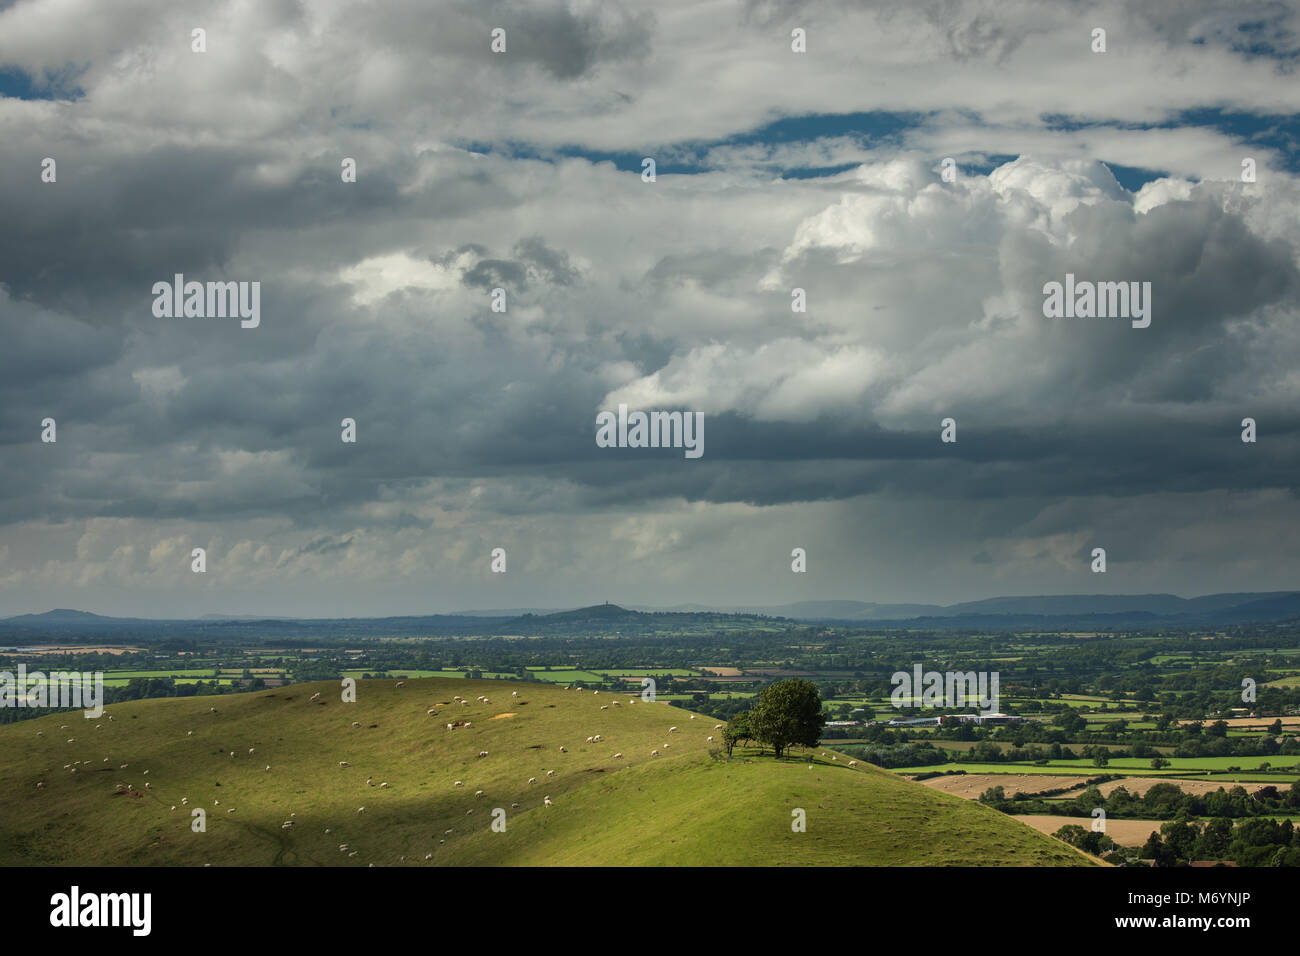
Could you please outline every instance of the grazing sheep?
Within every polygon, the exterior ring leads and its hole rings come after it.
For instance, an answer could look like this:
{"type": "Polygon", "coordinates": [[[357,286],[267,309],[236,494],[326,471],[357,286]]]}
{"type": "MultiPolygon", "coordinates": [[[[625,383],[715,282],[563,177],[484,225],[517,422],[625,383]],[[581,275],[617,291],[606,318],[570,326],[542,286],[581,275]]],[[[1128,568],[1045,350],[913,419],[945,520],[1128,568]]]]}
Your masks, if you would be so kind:
{"type": "Polygon", "coordinates": [[[214,804],[215,806],[219,806],[220,805],[220,801],[218,800],[214,800],[214,804]]]}
{"type": "Polygon", "coordinates": [[[360,728],[360,723],[356,721],[355,721],[350,725],[354,728],[360,728]]]}
{"type": "Polygon", "coordinates": [[[271,769],[270,765],[266,765],[264,769],[265,771],[269,772],[271,769]]]}
{"type": "Polygon", "coordinates": [[[527,781],[529,785],[534,785],[537,781],[535,777],[530,777],[527,781]]]}
{"type": "Polygon", "coordinates": [[[715,730],[722,729],[723,729],[724,725],[722,724],[716,724],[714,728],[715,730]]]}
{"type": "Polygon", "coordinates": [[[290,820],[291,821],[286,821],[281,824],[281,829],[284,830],[291,829],[294,825],[294,821],[290,820]]]}
{"type": "Polygon", "coordinates": [[[188,731],[187,732],[187,736],[192,736],[192,730],[188,731]]]}
{"type": "Polygon", "coordinates": [[[519,695],[517,691],[513,691],[512,694],[512,698],[518,698],[519,695]]]}
{"type": "Polygon", "coordinates": [[[586,738],[586,742],[590,743],[594,742],[594,738],[592,736],[588,736],[590,737],[586,738]]]}
{"type": "Polygon", "coordinates": [[[424,859],[427,861],[432,859],[432,853],[429,853],[425,855],[424,859]]]}
{"type": "Polygon", "coordinates": [[[395,685],[396,688],[400,688],[405,686],[405,682],[404,680],[402,681],[398,681],[395,685]]]}
{"type": "Polygon", "coordinates": [[[692,720],[696,719],[696,715],[692,714],[688,718],[692,720]]]}
{"type": "Polygon", "coordinates": [[[44,789],[45,785],[46,784],[42,781],[36,784],[36,788],[39,789],[44,789]]]}
{"type": "Polygon", "coordinates": [[[463,787],[463,781],[458,780],[454,782],[454,786],[459,787],[463,787]]]}
{"type": "Polygon", "coordinates": [[[712,735],[711,735],[706,738],[706,742],[713,742],[714,738],[712,735]]]}
{"type": "Polygon", "coordinates": [[[480,751],[478,754],[478,758],[484,758],[490,755],[488,751],[480,751]]]}
{"type": "Polygon", "coordinates": [[[144,786],[145,786],[145,789],[151,789],[151,784],[147,781],[144,786]]]}
{"type": "Polygon", "coordinates": [[[358,851],[352,851],[348,853],[348,858],[354,857],[356,856],[358,851]]]}
{"type": "Polygon", "coordinates": [[[75,742],[75,738],[69,738],[66,742],[70,744],[75,742]]]}
{"type": "Polygon", "coordinates": [[[547,777],[552,777],[556,774],[554,770],[549,770],[545,773],[547,777]]]}
{"type": "Polygon", "coordinates": [[[471,815],[474,812],[473,809],[469,809],[468,811],[467,809],[467,815],[471,815]]]}
{"type": "Polygon", "coordinates": [[[602,735],[596,734],[593,738],[593,742],[601,742],[603,739],[602,735]]]}
{"type": "Polygon", "coordinates": [[[468,728],[472,726],[472,722],[468,721],[464,722],[464,727],[468,728]]]}
{"type": "Polygon", "coordinates": [[[455,728],[455,724],[451,723],[447,723],[446,726],[447,730],[452,730],[455,728]]]}
{"type": "Polygon", "coordinates": [[[141,773],[144,775],[148,775],[150,771],[146,770],[141,773]]]}
{"type": "Polygon", "coordinates": [[[187,798],[182,798],[181,804],[183,805],[183,806],[188,804],[188,798],[186,797],[187,798]]]}
{"type": "Polygon", "coordinates": [[[346,761],[339,761],[339,767],[344,768],[350,767],[350,763],[346,761]]]}
{"type": "Polygon", "coordinates": [[[386,782],[381,782],[380,787],[382,789],[389,788],[389,784],[386,782]]]}
{"type": "Polygon", "coordinates": [[[612,701],[612,706],[617,707],[621,706],[619,701],[612,701]]]}
{"type": "Polygon", "coordinates": [[[663,749],[669,749],[670,744],[664,743],[666,744],[662,745],[663,749]]]}
{"type": "Polygon", "coordinates": [[[475,794],[475,798],[480,798],[484,796],[485,791],[481,790],[477,790],[475,794]]]}
{"type": "Polygon", "coordinates": [[[345,843],[340,845],[338,849],[342,852],[349,850],[349,845],[345,843]]]}
{"type": "Polygon", "coordinates": [[[317,701],[321,696],[321,692],[316,692],[309,698],[309,702],[317,701]]]}
{"type": "Polygon", "coordinates": [[[559,752],[563,753],[567,753],[567,749],[563,746],[559,746],[559,752]]]}
{"type": "Polygon", "coordinates": [[[621,752],[613,755],[613,759],[619,759],[623,758],[623,754],[621,752]]]}
{"type": "Polygon", "coordinates": [[[851,767],[855,767],[857,766],[857,762],[856,760],[852,760],[847,764],[851,767]]]}
{"type": "Polygon", "coordinates": [[[217,709],[214,707],[210,707],[210,713],[217,713],[217,709]]]}
{"type": "Polygon", "coordinates": [[[368,777],[366,782],[367,786],[374,786],[372,777],[368,777]]]}
{"type": "Polygon", "coordinates": [[[427,715],[432,716],[436,716],[439,712],[434,708],[429,708],[426,712],[427,715]]]}
{"type": "Polygon", "coordinates": [[[38,731],[37,737],[43,737],[44,735],[43,731],[38,731]]]}
{"type": "Polygon", "coordinates": [[[511,804],[512,809],[513,808],[519,808],[520,804],[516,802],[515,802],[511,804]]]}
{"type": "Polygon", "coordinates": [[[357,814],[361,814],[365,812],[365,808],[364,806],[359,808],[358,807],[357,814]]]}
{"type": "Polygon", "coordinates": [[[652,757],[656,757],[660,755],[659,751],[657,750],[653,750],[652,749],[651,754],[652,757]]]}
{"type": "Polygon", "coordinates": [[[673,733],[678,731],[678,728],[675,726],[671,726],[668,731],[669,733],[673,733]]]}
{"type": "Polygon", "coordinates": [[[233,813],[235,812],[235,808],[229,808],[226,813],[233,813]]]}
{"type": "Polygon", "coordinates": [[[831,758],[832,761],[836,761],[838,757],[833,755],[831,758]]]}
{"type": "Polygon", "coordinates": [[[251,755],[255,753],[255,749],[253,748],[249,748],[248,753],[251,755]]]}
{"type": "Polygon", "coordinates": [[[175,805],[171,805],[170,809],[171,811],[175,811],[177,809],[175,805]]]}
{"type": "Polygon", "coordinates": [[[607,710],[609,709],[607,705],[602,705],[600,708],[602,711],[607,710]]]}
{"type": "Polygon", "coordinates": [[[544,799],[544,806],[549,807],[553,805],[548,795],[544,799]]]}

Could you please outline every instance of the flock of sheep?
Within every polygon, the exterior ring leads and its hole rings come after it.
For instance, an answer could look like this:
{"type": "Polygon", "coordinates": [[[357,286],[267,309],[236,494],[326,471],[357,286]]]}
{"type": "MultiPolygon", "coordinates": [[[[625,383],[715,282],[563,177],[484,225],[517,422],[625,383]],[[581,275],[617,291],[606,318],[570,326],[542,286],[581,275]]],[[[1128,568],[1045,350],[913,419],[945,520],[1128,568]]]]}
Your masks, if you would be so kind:
{"type": "MultiPolygon", "coordinates": [[[[454,704],[462,708],[472,706],[469,701],[458,695],[449,700],[431,706],[426,713],[431,716],[437,716],[441,709],[454,704]]],[[[123,784],[117,783],[115,793],[141,797],[145,795],[131,783],[123,784]]],[[[473,727],[471,721],[454,721],[445,724],[447,732],[473,727]]],[[[78,761],[63,765],[65,769],[76,775],[78,768],[90,765],[90,761],[78,761]]],[[[339,851],[347,853],[349,858],[355,858],[359,853],[350,843],[339,844],[339,851]]],[[[281,824],[281,829],[285,831],[294,829],[296,813],[290,813],[289,818],[281,824]]],[[[666,741],[658,748],[650,750],[649,757],[656,758],[671,747],[666,741]]],[[[598,744],[604,742],[603,734],[596,733],[586,737],[587,744],[598,744]]],[[[608,711],[611,707],[619,707],[622,702],[615,700],[609,704],[601,705],[599,711],[608,711]]],[[[478,750],[476,761],[491,758],[488,750],[478,750]]],[[[554,779],[558,771],[554,769],[544,769],[545,779],[554,779]]],[[[346,770],[353,766],[348,760],[338,760],[338,768],[346,770]]],[[[549,807],[553,805],[550,795],[545,795],[542,800],[542,807],[549,807]]],[[[492,701],[486,696],[480,696],[476,699],[479,704],[490,705],[492,701]]],[[[666,736],[680,733],[679,726],[669,726],[666,736]]],[[[487,795],[484,789],[477,789],[473,795],[477,800],[487,795]]],[[[527,786],[538,784],[538,776],[527,777],[527,786]]],[[[447,829],[438,843],[444,844],[453,830],[447,829]]],[[[309,702],[314,703],[321,699],[321,692],[310,695],[309,702]]],[[[615,752],[610,759],[625,760],[623,752],[615,752]]],[[[368,787],[376,787],[373,775],[365,779],[368,787]]],[[[180,807],[188,807],[190,802],[188,797],[181,797],[180,807]]],[[[465,785],[463,780],[454,780],[453,787],[462,789],[465,785]]],[[[355,814],[359,816],[366,814],[366,806],[359,806],[355,814]]],[[[145,791],[153,791],[152,783],[147,781],[142,785],[145,791]]],[[[378,784],[378,789],[389,789],[389,782],[383,781],[378,784]]],[[[47,783],[43,780],[36,783],[37,789],[44,789],[47,783]]],[[[256,748],[248,747],[248,756],[256,755],[256,748]]],[[[560,753],[567,754],[567,748],[561,744],[558,748],[560,753]]],[[[405,685],[405,681],[398,681],[394,686],[399,689],[405,685]]],[[[638,700],[634,697],[626,701],[630,705],[636,704],[638,700]]],[[[232,759],[237,756],[233,747],[228,753],[232,759]]],[[[360,722],[354,721],[350,725],[356,729],[361,726],[360,722]]],[[[723,724],[714,724],[714,731],[723,729],[723,724]]],[[[216,798],[212,802],[214,808],[220,806],[220,801],[216,798]]],[[[518,700],[520,692],[514,691],[511,698],[518,700]]],[[[705,742],[714,742],[714,735],[708,735],[705,742]]],[[[227,814],[235,813],[235,807],[227,807],[227,814]]],[[[432,860],[433,853],[425,854],[424,860],[432,860]]],[[[849,767],[857,767],[857,761],[848,761],[849,767]]],[[[513,802],[510,808],[519,809],[521,804],[513,802]]],[[[209,713],[218,714],[217,707],[211,707],[209,713]]],[[[125,770],[129,767],[123,762],[118,769],[125,770]]],[[[187,730],[186,737],[193,737],[193,730],[187,730]]],[[[170,811],[177,811],[177,805],[170,805],[170,811]]],[[[142,777],[150,774],[148,769],[142,771],[142,777]]],[[[75,743],[75,738],[68,738],[68,744],[75,743]]],[[[112,721],[114,716],[106,714],[107,720],[112,721]]],[[[268,772],[272,769],[268,763],[264,770],[268,772]]],[[[467,816],[474,813],[471,808],[466,811],[467,816]]],[[[697,715],[691,714],[688,719],[695,720],[697,715]]],[[[62,725],[60,729],[67,730],[69,725],[62,725]]],[[[110,762],[106,755],[101,762],[110,762]]],[[[96,724],[96,729],[102,728],[103,724],[96,724]]],[[[44,736],[43,731],[38,731],[38,736],[44,736]]],[[[324,833],[329,834],[331,829],[326,828],[324,833]]],[[[598,689],[594,694],[599,695],[598,689]]]]}

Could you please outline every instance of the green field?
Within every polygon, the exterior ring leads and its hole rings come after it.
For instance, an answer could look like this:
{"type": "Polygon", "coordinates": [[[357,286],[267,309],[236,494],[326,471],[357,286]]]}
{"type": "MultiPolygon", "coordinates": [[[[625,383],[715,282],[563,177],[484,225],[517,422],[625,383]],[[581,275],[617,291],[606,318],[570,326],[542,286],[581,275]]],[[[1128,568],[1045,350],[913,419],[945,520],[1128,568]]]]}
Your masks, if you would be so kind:
{"type": "Polygon", "coordinates": [[[393,681],[358,682],[358,703],[341,704],[337,682],[322,682],[217,698],[165,698],[116,704],[96,722],[60,714],[0,727],[0,864],[7,865],[584,865],[1091,865],[1090,858],[996,811],[916,784],[875,768],[805,753],[783,762],[750,753],[725,762],[707,740],[716,722],[661,705],[633,704],[602,710],[614,698],[541,684],[415,678],[399,689],[393,681]],[[191,832],[189,808],[207,811],[207,832],[191,832]],[[794,809],[807,811],[807,833],[791,832],[794,809]],[[493,808],[505,810],[506,833],[490,830],[493,808]],[[454,693],[470,699],[469,707],[450,702],[454,693]],[[130,783],[141,796],[115,792],[130,783]],[[472,725],[447,730],[450,718],[472,725]]]}

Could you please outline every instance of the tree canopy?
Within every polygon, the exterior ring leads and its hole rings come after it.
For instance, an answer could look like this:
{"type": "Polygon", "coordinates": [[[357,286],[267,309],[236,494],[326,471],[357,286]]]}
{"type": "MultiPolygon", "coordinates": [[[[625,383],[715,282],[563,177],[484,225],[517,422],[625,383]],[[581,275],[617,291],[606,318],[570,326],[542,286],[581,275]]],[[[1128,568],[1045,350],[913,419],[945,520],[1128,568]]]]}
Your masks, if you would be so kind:
{"type": "Polygon", "coordinates": [[[762,689],[754,706],[749,713],[748,724],[754,738],[773,748],[778,759],[793,745],[814,747],[818,744],[825,722],[819,690],[815,684],[801,678],[792,678],[770,684],[762,689]]]}

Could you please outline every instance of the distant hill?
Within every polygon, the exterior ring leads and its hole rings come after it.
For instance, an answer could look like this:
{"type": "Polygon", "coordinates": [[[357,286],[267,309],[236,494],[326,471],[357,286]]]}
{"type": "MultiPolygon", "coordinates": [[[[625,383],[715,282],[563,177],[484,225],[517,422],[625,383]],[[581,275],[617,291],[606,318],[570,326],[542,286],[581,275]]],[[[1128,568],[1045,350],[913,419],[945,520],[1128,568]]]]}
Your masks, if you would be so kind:
{"type": "Polygon", "coordinates": [[[766,627],[783,621],[867,624],[884,628],[1016,630],[1128,630],[1225,626],[1300,620],[1300,591],[1214,594],[1189,599],[1170,594],[1005,596],[949,605],[895,604],[826,600],[767,606],[708,607],[688,604],[671,608],[626,607],[611,603],[561,611],[477,612],[376,618],[303,619],[225,615],[178,621],[109,617],[78,610],[61,609],[0,619],[0,643],[36,643],[43,639],[88,640],[133,638],[145,641],[162,635],[223,640],[306,640],[575,633],[609,636],[640,628],[650,630],[766,627]]]}
{"type": "Polygon", "coordinates": [[[231,696],[143,700],[111,705],[102,721],[64,713],[0,727],[0,866],[149,866],[730,865],[837,866],[871,865],[1076,866],[1093,862],[1073,849],[1001,813],[870,767],[830,761],[821,751],[780,763],[768,756],[714,760],[713,720],[631,697],[604,711],[615,698],[535,683],[447,679],[361,680],[355,704],[341,704],[336,681],[231,696]],[[806,809],[808,833],[791,832],[791,808],[806,809]],[[194,807],[206,811],[206,833],[189,829],[194,807]],[[506,833],[489,829],[497,807],[505,813],[506,833]]]}

